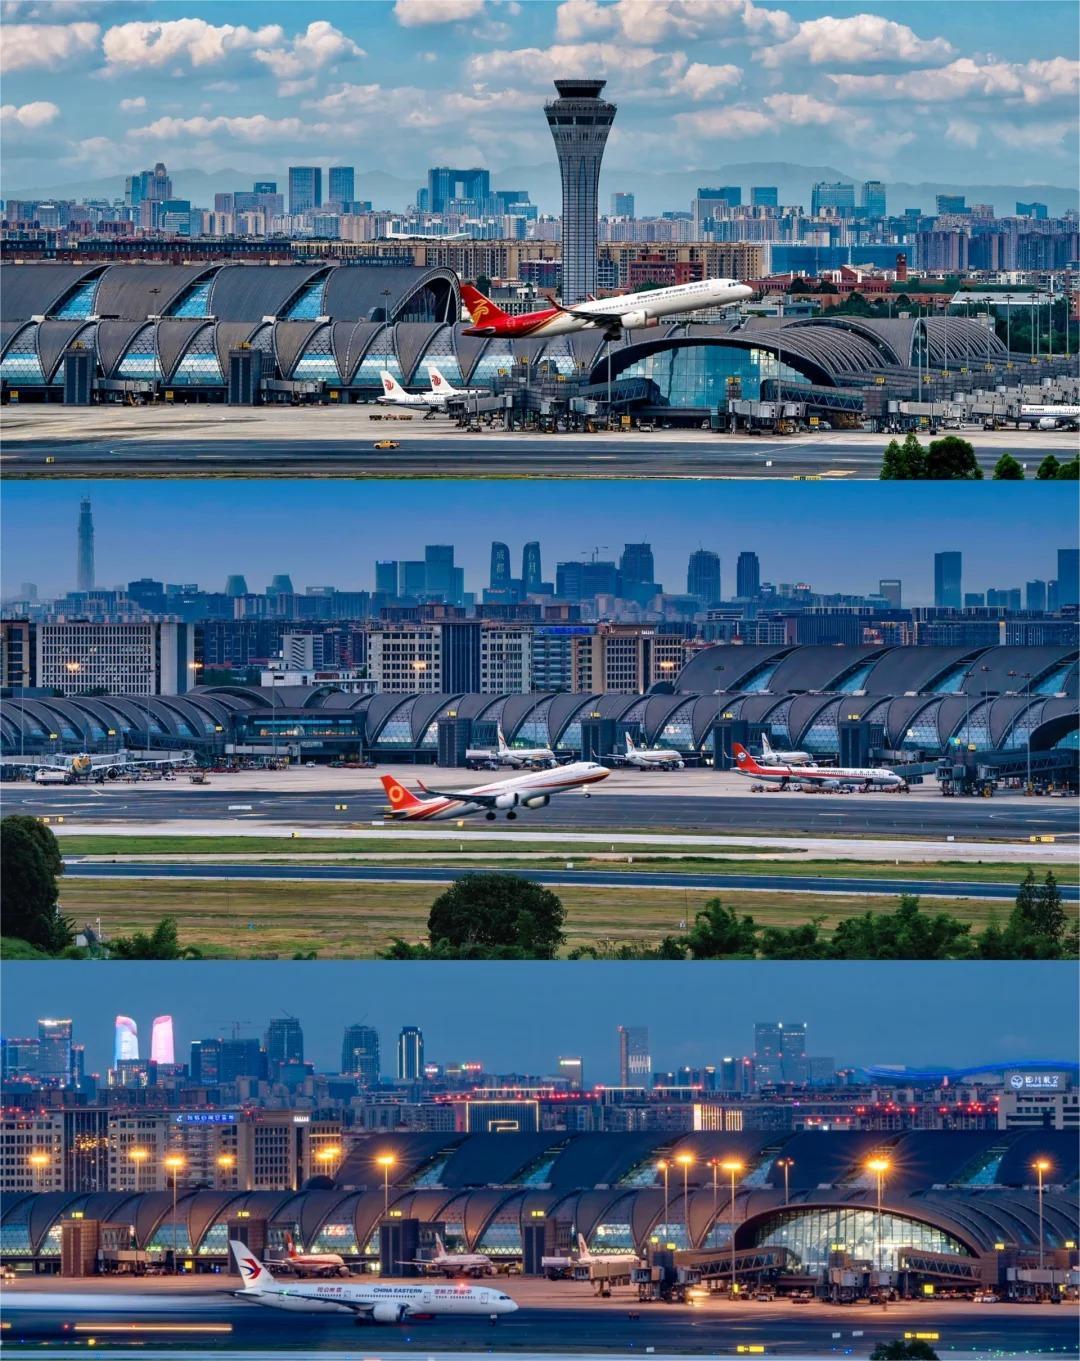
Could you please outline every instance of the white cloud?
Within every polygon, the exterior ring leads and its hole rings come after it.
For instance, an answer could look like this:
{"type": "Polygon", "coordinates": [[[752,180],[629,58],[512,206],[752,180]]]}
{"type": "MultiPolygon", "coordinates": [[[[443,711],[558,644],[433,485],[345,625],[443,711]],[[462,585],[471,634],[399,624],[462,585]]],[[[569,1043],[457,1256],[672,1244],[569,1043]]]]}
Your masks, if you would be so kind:
{"type": "Polygon", "coordinates": [[[954,118],[948,122],[945,132],[945,138],[950,144],[970,149],[978,145],[980,134],[980,126],[971,120],[960,118],[954,118]]]}
{"type": "Polygon", "coordinates": [[[741,26],[749,34],[766,33],[774,39],[786,37],[794,28],[794,23],[784,11],[759,9],[749,0],[618,0],[604,5],[595,0],[563,0],[557,14],[556,35],[561,41],[573,42],[601,33],[616,33],[625,42],[647,44],[713,38],[741,26]]]}
{"type": "Polygon", "coordinates": [[[742,106],[730,106],[696,113],[675,115],[675,123],[681,132],[691,136],[732,139],[738,137],[751,137],[775,131],[777,127],[775,119],[762,111],[742,106]]]}
{"type": "Polygon", "coordinates": [[[829,75],[841,98],[928,103],[962,101],[978,98],[1019,102],[1032,106],[1058,99],[1075,100],[1080,89],[1080,62],[1061,57],[1044,61],[1032,60],[1025,63],[993,62],[980,63],[965,56],[939,68],[914,71],[897,76],[829,75]]]}
{"type": "Polygon", "coordinates": [[[1057,147],[1076,131],[1076,124],[1074,120],[1059,121],[1018,125],[1007,123],[996,123],[992,129],[993,135],[1010,147],[1039,149],[1057,147]]]}
{"type": "Polygon", "coordinates": [[[945,61],[954,53],[951,44],[943,38],[922,39],[908,26],[869,13],[839,18],[828,16],[800,23],[793,35],[783,42],[763,48],[754,56],[767,67],[774,68],[790,63],[807,62],[812,65],[842,65],[854,63],[905,63],[945,61]]]}
{"type": "MultiPolygon", "coordinates": [[[[429,92],[417,87],[384,87],[378,84],[355,85],[346,83],[341,88],[305,105],[324,115],[343,121],[336,125],[341,133],[354,130],[358,136],[363,130],[359,124],[353,129],[348,121],[351,116],[377,110],[381,116],[392,118],[396,125],[416,129],[456,125],[472,117],[480,117],[490,121],[492,115],[519,109],[534,109],[535,102],[528,94],[512,89],[491,90],[478,86],[470,90],[442,92],[438,99],[432,99],[429,92]]],[[[505,135],[505,126],[498,124],[499,135],[505,135]]]]}
{"type": "Polygon", "coordinates": [[[11,23],[4,25],[2,42],[0,46],[0,70],[6,73],[29,69],[54,69],[93,52],[97,45],[100,29],[96,23],[77,22],[70,24],[11,23]]]}
{"type": "Polygon", "coordinates": [[[46,101],[37,101],[18,106],[9,103],[0,107],[0,120],[5,126],[18,125],[21,129],[36,130],[53,122],[60,115],[60,109],[56,104],[46,101]]]}
{"type": "Polygon", "coordinates": [[[142,95],[137,97],[122,99],[119,104],[120,110],[126,112],[139,111],[145,109],[147,105],[146,99],[142,95]]]}
{"type": "Polygon", "coordinates": [[[485,0],[395,0],[393,15],[400,26],[415,27],[462,21],[479,16],[484,10],[485,0]]]}
{"type": "Polygon", "coordinates": [[[483,84],[491,80],[506,80],[527,85],[546,85],[554,78],[617,74],[624,88],[651,68],[659,80],[654,64],[667,59],[663,53],[649,48],[621,47],[612,41],[550,46],[550,48],[527,48],[481,52],[470,57],[467,64],[470,75],[483,84]]]}
{"type": "Polygon", "coordinates": [[[323,136],[332,131],[328,124],[310,123],[298,117],[273,119],[261,114],[247,116],[229,116],[177,118],[163,117],[146,126],[133,130],[130,137],[166,142],[173,142],[192,138],[205,139],[223,135],[236,141],[251,144],[264,144],[282,140],[298,140],[310,136],[323,136]]]}
{"type": "Polygon", "coordinates": [[[740,68],[731,64],[715,66],[695,62],[681,69],[666,92],[672,95],[681,95],[696,101],[737,86],[742,82],[742,72],[740,68]]]}
{"type": "Polygon", "coordinates": [[[281,93],[285,95],[297,92],[298,84],[313,76],[326,66],[346,58],[358,58],[366,55],[365,51],[327,21],[313,21],[305,32],[297,35],[287,45],[255,49],[253,55],[255,60],[265,65],[283,84],[281,93]]]}
{"type": "Polygon", "coordinates": [[[135,21],[110,27],[104,35],[103,44],[107,62],[114,69],[154,69],[163,67],[186,58],[194,68],[220,63],[233,53],[278,47],[285,41],[284,31],[277,25],[269,25],[257,30],[228,24],[216,26],[196,17],[176,20],[147,22],[135,21]]]}

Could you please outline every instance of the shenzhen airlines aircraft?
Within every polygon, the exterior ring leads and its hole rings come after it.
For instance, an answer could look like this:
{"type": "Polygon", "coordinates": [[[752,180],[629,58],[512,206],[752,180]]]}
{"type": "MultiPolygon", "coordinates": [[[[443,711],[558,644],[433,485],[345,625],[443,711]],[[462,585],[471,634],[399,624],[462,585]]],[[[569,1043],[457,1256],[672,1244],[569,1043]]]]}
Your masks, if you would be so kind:
{"type": "Polygon", "coordinates": [[[548,309],[517,316],[508,315],[471,285],[462,284],[462,297],[474,324],[464,334],[519,338],[562,335],[586,329],[601,329],[607,338],[616,338],[625,330],[656,326],[662,317],[716,307],[730,306],[753,296],[753,290],[734,279],[708,279],[693,283],[601,299],[591,299],[566,307],[555,303],[548,309]]]}
{"type": "Polygon", "coordinates": [[[626,764],[642,769],[684,769],[684,763],[679,753],[675,750],[662,748],[637,748],[629,733],[625,734],[626,752],[623,758],[626,764]]]}
{"type": "Polygon", "coordinates": [[[763,734],[761,738],[762,750],[761,762],[769,766],[788,765],[812,765],[812,759],[809,753],[802,751],[776,751],[772,748],[767,736],[763,734]]]}
{"type": "Polygon", "coordinates": [[[906,781],[894,771],[886,768],[858,768],[824,767],[812,765],[796,766],[764,766],[758,763],[742,745],[733,742],[733,750],[738,774],[770,782],[778,782],[783,789],[791,781],[818,783],[831,787],[862,787],[865,791],[875,786],[894,789],[907,788],[906,781]]]}
{"type": "Polygon", "coordinates": [[[444,1286],[410,1282],[370,1284],[350,1283],[285,1283],[276,1281],[268,1269],[241,1243],[230,1240],[230,1248],[236,1260],[243,1282],[243,1290],[230,1292],[237,1298],[284,1310],[327,1314],[346,1313],[373,1323],[401,1323],[411,1318],[444,1315],[485,1315],[493,1318],[516,1311],[518,1306],[512,1298],[494,1288],[462,1285],[444,1286]]]}
{"type": "Polygon", "coordinates": [[[384,807],[384,817],[393,820],[412,821],[449,819],[482,812],[487,820],[495,820],[498,812],[503,811],[510,820],[517,818],[517,808],[533,809],[548,806],[551,796],[577,789],[588,795],[588,785],[608,777],[610,770],[594,762],[577,762],[552,770],[538,771],[470,789],[452,792],[429,789],[418,781],[426,798],[417,797],[390,774],[380,777],[390,803],[384,807]]]}

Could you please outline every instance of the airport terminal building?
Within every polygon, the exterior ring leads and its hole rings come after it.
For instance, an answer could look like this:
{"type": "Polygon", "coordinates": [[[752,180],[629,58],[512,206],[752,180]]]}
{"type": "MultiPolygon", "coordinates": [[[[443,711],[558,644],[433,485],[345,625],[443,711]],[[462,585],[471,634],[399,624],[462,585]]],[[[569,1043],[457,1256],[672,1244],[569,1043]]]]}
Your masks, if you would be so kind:
{"type": "Polygon", "coordinates": [[[5,399],[67,401],[146,399],[225,401],[251,400],[230,387],[230,358],[249,348],[260,352],[262,400],[289,400],[304,394],[338,402],[369,401],[381,393],[379,372],[386,369],[404,386],[428,390],[428,365],[436,364],[451,384],[492,388],[524,374],[532,385],[573,380],[585,391],[617,382],[625,398],[685,412],[722,410],[733,398],[803,400],[822,413],[881,416],[883,400],[1008,385],[1058,371],[1050,359],[1033,366],[1029,356],[1011,356],[991,329],[960,316],[871,320],[853,317],[746,317],[709,323],[664,323],[605,342],[598,329],[547,339],[513,340],[465,335],[458,276],[444,267],[420,268],[391,258],[378,264],[319,263],[85,264],[21,263],[3,265],[0,299],[0,389],[5,399]]]}
{"type": "Polygon", "coordinates": [[[797,749],[854,766],[874,760],[934,760],[961,751],[979,755],[1076,754],[1080,737],[1077,650],[1063,647],[716,646],[701,650],[670,683],[655,684],[648,693],[351,693],[332,684],[306,686],[202,685],[182,694],[49,697],[41,694],[12,694],[0,714],[3,754],[6,758],[133,749],[192,749],[201,755],[285,753],[313,760],[362,757],[382,762],[459,763],[467,747],[494,745],[497,726],[511,746],[550,748],[559,759],[602,759],[624,748],[627,733],[637,742],[676,750],[691,762],[711,761],[716,750],[729,754],[733,740],[753,747],[766,734],[776,749],[797,749]]]}
{"type": "Polygon", "coordinates": [[[803,1280],[820,1280],[838,1251],[855,1261],[872,1261],[880,1249],[885,1268],[901,1272],[910,1293],[928,1281],[970,1289],[1000,1284],[1007,1266],[1030,1265],[1041,1253],[1048,1264],[1075,1268],[1080,1227],[1076,1197],[1077,1147],[1072,1133],[1024,1130],[1005,1132],[792,1133],[578,1134],[563,1132],[450,1134],[417,1132],[366,1136],[351,1145],[333,1181],[319,1177],[299,1191],[222,1191],[180,1188],[174,1221],[171,1192],[29,1193],[7,1199],[1,1227],[4,1263],[57,1269],[64,1221],[80,1218],[126,1227],[132,1247],[162,1255],[173,1250],[203,1270],[225,1263],[228,1237],[243,1236],[278,1255],[290,1233],[300,1251],[338,1253],[353,1267],[378,1262],[380,1224],[409,1219],[440,1233],[450,1251],[482,1252],[497,1262],[539,1270],[539,1254],[566,1253],[582,1234],[592,1253],[647,1253],[659,1247],[695,1252],[714,1275],[723,1274],[733,1246],[738,1262],[803,1280]],[[880,1222],[876,1210],[876,1175],[866,1168],[872,1158],[887,1162],[880,1222]],[[1040,1206],[1033,1163],[1049,1162],[1040,1206]],[[384,1219],[383,1161],[393,1158],[384,1219]],[[737,1165],[734,1199],[724,1163],[737,1165]],[[784,1159],[790,1180],[785,1200],[784,1159]],[[672,1170],[665,1189],[663,1164],[672,1170]]]}

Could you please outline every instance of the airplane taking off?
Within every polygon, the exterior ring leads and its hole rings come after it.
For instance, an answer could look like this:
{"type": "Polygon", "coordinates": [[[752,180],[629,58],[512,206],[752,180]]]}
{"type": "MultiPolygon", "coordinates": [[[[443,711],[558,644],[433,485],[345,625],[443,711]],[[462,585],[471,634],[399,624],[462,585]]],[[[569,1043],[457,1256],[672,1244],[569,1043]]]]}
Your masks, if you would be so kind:
{"type": "Polygon", "coordinates": [[[679,753],[671,749],[659,748],[637,748],[628,732],[625,736],[626,751],[625,756],[621,758],[626,764],[641,769],[684,769],[684,763],[679,753]]]}
{"type": "Polygon", "coordinates": [[[448,1253],[440,1236],[435,1234],[436,1255],[430,1259],[420,1260],[407,1264],[416,1265],[435,1273],[441,1273],[449,1278],[455,1275],[487,1276],[496,1274],[494,1264],[487,1255],[479,1253],[448,1253]]]}
{"type": "Polygon", "coordinates": [[[480,812],[490,821],[503,811],[510,820],[517,818],[517,808],[533,809],[547,806],[554,795],[580,789],[588,796],[588,785],[609,777],[609,769],[592,762],[577,762],[553,770],[532,772],[505,780],[460,791],[441,791],[430,789],[418,781],[425,798],[416,796],[390,774],[380,777],[390,803],[384,807],[384,817],[391,820],[414,821],[456,818],[480,812]]]}
{"type": "Polygon", "coordinates": [[[563,335],[587,329],[601,329],[608,340],[618,338],[623,331],[656,326],[662,317],[710,308],[731,306],[753,296],[753,289],[733,279],[709,279],[686,284],[601,299],[591,299],[566,307],[552,302],[551,308],[516,316],[508,314],[470,285],[462,284],[462,297],[473,323],[463,334],[521,339],[527,337],[563,335]]]}
{"type": "Polygon", "coordinates": [[[761,740],[762,750],[761,762],[769,766],[786,765],[812,765],[812,759],[809,753],[802,751],[776,751],[772,748],[767,736],[762,734],[761,740]]]}
{"type": "Polygon", "coordinates": [[[272,1259],[271,1264],[289,1268],[299,1275],[316,1274],[336,1274],[346,1276],[350,1274],[344,1260],[340,1255],[332,1253],[311,1254],[297,1252],[291,1233],[285,1233],[286,1257],[280,1261],[272,1259]]]}
{"type": "Polygon", "coordinates": [[[798,766],[764,766],[758,763],[742,745],[733,742],[732,747],[736,762],[736,773],[768,782],[778,782],[783,789],[792,781],[804,783],[811,782],[833,788],[858,787],[868,790],[875,786],[894,789],[907,788],[907,782],[894,771],[886,768],[849,768],[808,765],[798,766]]]}
{"type": "Polygon", "coordinates": [[[230,1292],[234,1297],[289,1311],[330,1314],[345,1313],[373,1323],[401,1323],[411,1318],[445,1315],[485,1315],[493,1318],[516,1311],[518,1306],[510,1296],[494,1288],[461,1285],[447,1286],[408,1282],[375,1284],[345,1283],[285,1283],[276,1281],[266,1265],[259,1262],[243,1243],[229,1241],[243,1281],[243,1289],[230,1292]]]}

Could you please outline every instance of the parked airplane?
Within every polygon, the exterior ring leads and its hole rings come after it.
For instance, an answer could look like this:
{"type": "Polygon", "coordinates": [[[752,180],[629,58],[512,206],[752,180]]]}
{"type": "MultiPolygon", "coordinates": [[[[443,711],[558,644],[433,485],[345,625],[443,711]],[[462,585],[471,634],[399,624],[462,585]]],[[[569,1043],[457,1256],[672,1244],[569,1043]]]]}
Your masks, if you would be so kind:
{"type": "Polygon", "coordinates": [[[380,371],[380,377],[384,391],[377,399],[378,403],[422,409],[426,412],[425,417],[445,408],[447,396],[431,391],[420,393],[408,393],[388,371],[380,371]]]}
{"type": "Polygon", "coordinates": [[[541,1269],[552,1276],[564,1273],[577,1266],[597,1264],[602,1263],[615,1266],[626,1266],[628,1270],[640,1266],[640,1260],[635,1253],[595,1253],[589,1250],[583,1234],[578,1233],[578,1253],[573,1256],[544,1256],[541,1260],[541,1269]]]}
{"type": "Polygon", "coordinates": [[[626,753],[622,758],[625,764],[641,769],[684,769],[684,763],[679,753],[671,749],[661,748],[638,748],[629,733],[625,733],[626,753]]]}
{"type": "MultiPolygon", "coordinates": [[[[136,758],[127,752],[112,753],[82,753],[67,755],[57,754],[35,762],[33,779],[38,783],[71,783],[78,779],[118,779],[122,773],[151,769],[167,769],[181,765],[190,765],[194,759],[194,752],[187,750],[161,757],[149,758],[136,758]]],[[[6,764],[12,764],[12,759],[7,757],[6,764]]]]}
{"type": "Polygon", "coordinates": [[[427,1283],[285,1283],[276,1281],[267,1266],[263,1264],[241,1243],[230,1240],[230,1248],[236,1260],[243,1282],[242,1290],[230,1292],[237,1298],[284,1310],[324,1314],[346,1313],[373,1323],[400,1323],[412,1318],[445,1315],[486,1315],[493,1318],[516,1311],[518,1306],[510,1296],[494,1288],[463,1285],[443,1286],[427,1283]]]}
{"type": "Polygon", "coordinates": [[[607,338],[617,338],[625,330],[656,326],[663,317],[711,308],[730,306],[753,296],[753,289],[732,279],[707,279],[693,283],[600,299],[591,299],[566,307],[552,301],[550,308],[518,316],[509,315],[471,285],[462,284],[462,296],[473,323],[463,334],[513,338],[563,335],[586,329],[601,329],[607,338]]]}
{"type": "Polygon", "coordinates": [[[772,766],[781,765],[807,765],[812,764],[812,759],[809,753],[802,751],[776,751],[772,748],[767,736],[762,734],[761,740],[762,750],[761,763],[772,766]]]}
{"type": "Polygon", "coordinates": [[[1030,424],[1039,429],[1052,429],[1060,427],[1076,427],[1080,421],[1080,404],[1021,404],[1017,424],[1030,424]]]}
{"type": "Polygon", "coordinates": [[[335,1274],[345,1276],[350,1274],[344,1260],[340,1255],[332,1253],[299,1253],[296,1249],[291,1233],[285,1233],[286,1255],[283,1260],[272,1259],[270,1264],[286,1267],[300,1275],[328,1275],[335,1274]]]}
{"type": "Polygon", "coordinates": [[[407,1264],[419,1266],[434,1273],[441,1273],[449,1278],[455,1275],[478,1276],[496,1275],[495,1265],[487,1255],[479,1253],[448,1253],[440,1236],[435,1234],[436,1255],[429,1259],[419,1260],[407,1264]]]}
{"type": "Polygon", "coordinates": [[[495,749],[467,749],[466,754],[466,764],[469,768],[482,767],[492,768],[502,765],[518,768],[526,767],[533,768],[553,767],[559,763],[552,750],[548,748],[512,748],[506,742],[500,725],[497,729],[497,745],[495,749]]]}
{"type": "Polygon", "coordinates": [[[906,781],[894,771],[886,768],[857,768],[825,767],[813,765],[795,766],[764,766],[758,763],[742,745],[733,742],[733,750],[738,774],[770,782],[778,782],[783,789],[791,781],[806,783],[811,782],[835,788],[861,788],[868,790],[875,786],[887,788],[907,788],[906,781]]]}
{"type": "Polygon", "coordinates": [[[608,777],[610,771],[594,762],[577,762],[548,771],[536,771],[493,783],[459,791],[441,791],[430,789],[418,781],[420,788],[427,797],[417,797],[391,775],[382,775],[381,780],[390,802],[384,808],[384,817],[394,820],[414,821],[456,818],[480,812],[490,821],[503,811],[510,820],[517,818],[517,808],[533,809],[547,806],[554,795],[578,789],[588,795],[588,785],[608,777]]]}
{"type": "Polygon", "coordinates": [[[490,389],[482,388],[466,388],[460,389],[453,386],[435,365],[428,365],[431,392],[445,400],[484,396],[490,395],[490,389]]]}

